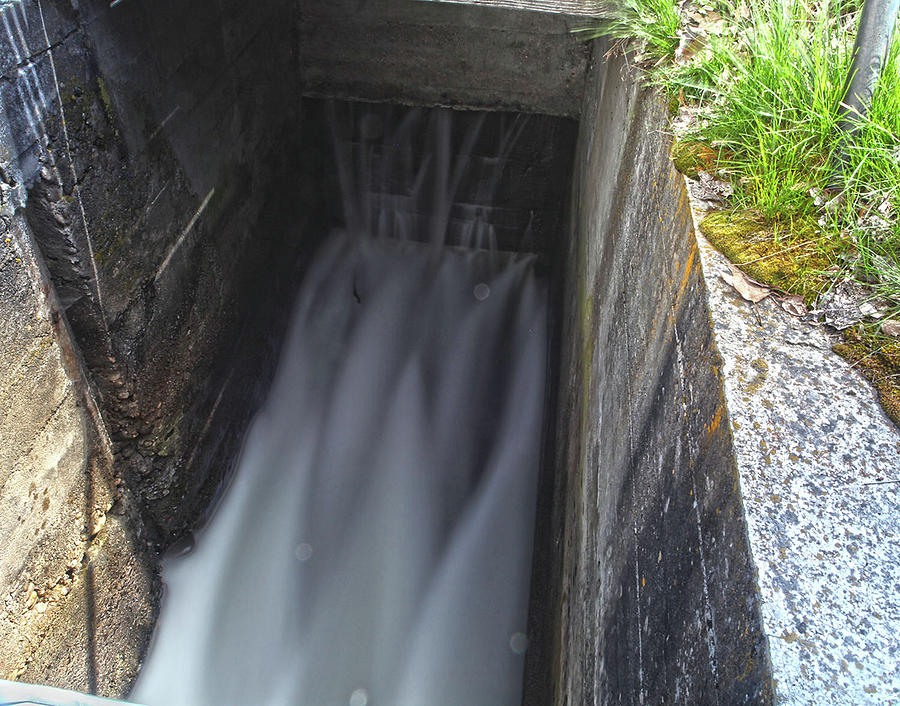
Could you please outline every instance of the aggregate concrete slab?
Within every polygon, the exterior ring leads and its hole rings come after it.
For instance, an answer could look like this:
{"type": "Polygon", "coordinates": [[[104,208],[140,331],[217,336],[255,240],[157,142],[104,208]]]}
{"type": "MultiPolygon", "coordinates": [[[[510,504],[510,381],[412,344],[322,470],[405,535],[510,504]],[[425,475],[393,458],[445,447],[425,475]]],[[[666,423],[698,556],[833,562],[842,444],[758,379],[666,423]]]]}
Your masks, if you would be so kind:
{"type": "Polygon", "coordinates": [[[768,639],[776,690],[776,703],[792,706],[834,704],[884,704],[900,702],[900,445],[900,433],[881,411],[871,387],[831,350],[832,340],[824,330],[787,314],[772,297],[752,306],[720,278],[728,262],[698,235],[717,344],[724,360],[725,385],[752,553],[756,564],[764,629],[768,639]]]}
{"type": "Polygon", "coordinates": [[[0,678],[65,685],[106,695],[121,695],[135,675],[155,617],[157,579],[131,521],[123,514],[125,505],[113,481],[109,445],[54,294],[41,267],[23,215],[2,211],[0,253],[0,534],[4,545],[0,554],[0,678]]]}

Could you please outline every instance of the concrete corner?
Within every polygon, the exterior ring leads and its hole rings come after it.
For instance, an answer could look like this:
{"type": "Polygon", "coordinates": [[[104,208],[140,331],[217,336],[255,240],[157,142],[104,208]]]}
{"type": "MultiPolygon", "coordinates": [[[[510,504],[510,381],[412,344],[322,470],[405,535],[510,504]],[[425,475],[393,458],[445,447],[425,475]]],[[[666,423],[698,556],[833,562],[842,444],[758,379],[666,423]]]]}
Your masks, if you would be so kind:
{"type": "Polygon", "coordinates": [[[133,679],[152,627],[158,583],[152,562],[135,535],[134,526],[122,513],[128,505],[115,484],[107,440],[49,285],[39,263],[23,216],[6,214],[0,262],[0,362],[0,534],[4,542],[0,568],[0,676],[116,695],[133,679]]]}

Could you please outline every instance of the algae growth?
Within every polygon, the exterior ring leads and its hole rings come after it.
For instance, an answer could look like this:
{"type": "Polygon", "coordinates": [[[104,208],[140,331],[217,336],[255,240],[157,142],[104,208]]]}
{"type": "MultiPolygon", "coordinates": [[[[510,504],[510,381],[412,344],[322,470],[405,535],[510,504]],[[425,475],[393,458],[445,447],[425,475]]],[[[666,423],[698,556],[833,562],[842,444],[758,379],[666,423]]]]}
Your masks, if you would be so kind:
{"type": "MultiPolygon", "coordinates": [[[[753,212],[732,210],[712,212],[701,221],[699,228],[709,242],[747,274],[760,282],[782,291],[803,296],[808,305],[814,305],[817,294],[833,280],[833,273],[827,272],[838,260],[840,254],[849,247],[840,241],[824,245],[811,223],[796,220],[793,228],[782,227],[785,231],[779,234],[777,225],[753,212]]],[[[880,403],[890,419],[900,427],[900,340],[875,334],[869,325],[860,324],[842,332],[843,341],[834,347],[834,351],[852,363],[876,389],[880,403]]]]}
{"type": "Polygon", "coordinates": [[[697,178],[699,171],[714,173],[717,169],[717,165],[721,157],[720,153],[702,142],[691,140],[679,140],[671,147],[671,159],[676,169],[683,174],[691,178],[697,178]]]}
{"type": "Polygon", "coordinates": [[[861,325],[856,328],[847,329],[843,333],[843,341],[833,347],[834,351],[853,364],[860,372],[876,389],[879,401],[886,414],[896,424],[900,427],[900,340],[878,335],[861,325]]]}
{"type": "Polygon", "coordinates": [[[752,211],[730,210],[709,213],[699,225],[699,229],[711,244],[748,275],[761,282],[784,292],[801,295],[809,305],[832,278],[826,271],[836,263],[839,255],[847,247],[841,242],[824,244],[814,228],[814,223],[797,219],[788,224],[773,222],[752,211]]]}

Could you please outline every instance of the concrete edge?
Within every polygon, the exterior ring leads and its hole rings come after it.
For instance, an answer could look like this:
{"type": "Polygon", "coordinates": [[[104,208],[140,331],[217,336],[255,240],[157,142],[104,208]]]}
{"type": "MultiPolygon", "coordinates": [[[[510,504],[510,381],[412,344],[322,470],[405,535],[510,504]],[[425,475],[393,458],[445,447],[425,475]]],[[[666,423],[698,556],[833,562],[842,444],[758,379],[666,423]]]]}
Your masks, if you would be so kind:
{"type": "Polygon", "coordinates": [[[700,251],[716,345],[724,361],[725,389],[753,560],[756,567],[763,624],[772,664],[776,703],[788,706],[858,703],[893,703],[900,698],[900,648],[895,637],[900,625],[900,550],[895,540],[900,534],[900,435],[878,404],[873,388],[831,349],[833,340],[824,330],[789,314],[771,297],[753,306],[722,279],[731,266],[699,233],[698,225],[704,211],[694,197],[690,208],[700,251]]]}

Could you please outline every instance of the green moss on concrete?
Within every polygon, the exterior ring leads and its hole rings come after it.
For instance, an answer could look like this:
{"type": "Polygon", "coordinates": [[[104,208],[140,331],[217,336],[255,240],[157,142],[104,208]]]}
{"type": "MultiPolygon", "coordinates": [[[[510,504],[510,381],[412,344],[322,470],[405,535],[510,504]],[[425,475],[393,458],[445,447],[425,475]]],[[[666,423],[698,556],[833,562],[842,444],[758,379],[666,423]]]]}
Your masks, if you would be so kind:
{"type": "Polygon", "coordinates": [[[885,412],[896,425],[900,426],[900,340],[879,335],[861,326],[845,330],[842,334],[842,342],[833,347],[834,351],[853,364],[876,389],[879,401],[885,412]]]}
{"type": "Polygon", "coordinates": [[[183,420],[183,413],[180,409],[176,414],[156,427],[147,437],[141,441],[141,446],[147,451],[161,457],[173,456],[181,451],[182,441],[181,428],[183,420]]]}
{"type": "Polygon", "coordinates": [[[720,153],[702,142],[690,140],[679,140],[672,146],[671,153],[672,162],[677,170],[691,178],[696,178],[700,171],[714,173],[717,168],[717,163],[721,157],[720,153]]]}
{"type": "Polygon", "coordinates": [[[814,222],[797,219],[787,224],[772,222],[751,211],[721,211],[708,214],[700,223],[699,229],[709,242],[749,276],[767,285],[782,291],[803,296],[809,304],[829,280],[825,271],[835,263],[838,255],[846,246],[842,243],[826,243],[816,234],[814,222]]]}
{"type": "Polygon", "coordinates": [[[102,77],[97,78],[98,91],[109,125],[113,130],[118,140],[120,138],[117,126],[116,115],[110,95],[107,88],[106,83],[102,77]]]}

